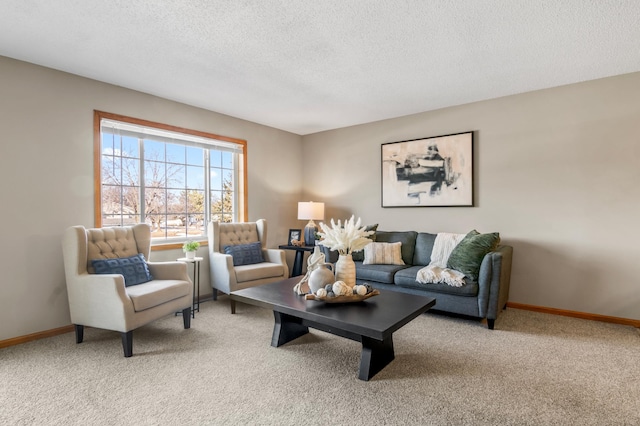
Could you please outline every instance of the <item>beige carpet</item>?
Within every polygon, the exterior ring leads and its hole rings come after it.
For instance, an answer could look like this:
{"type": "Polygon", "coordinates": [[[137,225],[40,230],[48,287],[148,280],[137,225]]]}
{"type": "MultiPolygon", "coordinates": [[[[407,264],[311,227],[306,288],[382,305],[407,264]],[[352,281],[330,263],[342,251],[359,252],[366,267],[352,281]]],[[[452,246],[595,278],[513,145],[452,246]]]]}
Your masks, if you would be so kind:
{"type": "Polygon", "coordinates": [[[230,424],[307,425],[502,425],[640,425],[640,337],[636,328],[508,309],[496,323],[496,330],[491,331],[479,322],[427,313],[394,334],[396,359],[368,383],[357,379],[360,345],[356,342],[315,331],[278,349],[270,346],[273,318],[271,311],[239,303],[236,316],[229,313],[228,300],[224,296],[216,302],[204,302],[189,331],[182,329],[182,318],[169,317],[134,332],[134,357],[123,359],[119,334],[95,329],[85,330],[85,342],[77,346],[71,333],[0,350],[0,425],[226,425],[230,424]]]}

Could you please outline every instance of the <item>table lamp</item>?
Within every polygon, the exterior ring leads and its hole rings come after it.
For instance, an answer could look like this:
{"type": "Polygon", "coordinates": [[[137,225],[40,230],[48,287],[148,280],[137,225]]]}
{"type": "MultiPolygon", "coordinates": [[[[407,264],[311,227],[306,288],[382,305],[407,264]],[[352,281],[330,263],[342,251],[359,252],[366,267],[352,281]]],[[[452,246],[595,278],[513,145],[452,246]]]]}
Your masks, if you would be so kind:
{"type": "Polygon", "coordinates": [[[315,233],[319,230],[314,220],[324,220],[324,203],[320,202],[298,202],[298,220],[309,220],[304,230],[304,235],[305,245],[315,245],[315,233]]]}

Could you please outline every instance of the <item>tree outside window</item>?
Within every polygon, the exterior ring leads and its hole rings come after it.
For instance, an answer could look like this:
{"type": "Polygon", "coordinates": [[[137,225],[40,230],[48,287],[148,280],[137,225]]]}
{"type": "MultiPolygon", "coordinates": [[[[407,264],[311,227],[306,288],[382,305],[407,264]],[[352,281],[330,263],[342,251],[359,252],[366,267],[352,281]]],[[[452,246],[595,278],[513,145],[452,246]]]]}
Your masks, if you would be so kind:
{"type": "Polygon", "coordinates": [[[100,115],[99,153],[100,165],[99,226],[121,226],[144,222],[151,226],[153,240],[181,240],[205,236],[208,220],[227,222],[243,220],[246,201],[240,198],[237,192],[238,184],[243,178],[238,170],[244,155],[245,145],[174,132],[161,128],[155,132],[147,125],[103,117],[104,113],[96,113],[100,115]]]}

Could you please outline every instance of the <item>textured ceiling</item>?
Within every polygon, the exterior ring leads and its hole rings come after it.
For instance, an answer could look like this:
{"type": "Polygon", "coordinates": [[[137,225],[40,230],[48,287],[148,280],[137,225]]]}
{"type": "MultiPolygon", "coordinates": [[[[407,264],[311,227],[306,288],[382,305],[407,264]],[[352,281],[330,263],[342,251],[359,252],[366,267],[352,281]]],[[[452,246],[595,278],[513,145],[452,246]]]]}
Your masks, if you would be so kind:
{"type": "Polygon", "coordinates": [[[430,0],[261,0],[192,0],[170,1],[146,0],[0,0],[0,55],[34,63],[256,122],[302,135],[476,101],[626,73],[640,71],[640,1],[632,0],[430,0]]]}

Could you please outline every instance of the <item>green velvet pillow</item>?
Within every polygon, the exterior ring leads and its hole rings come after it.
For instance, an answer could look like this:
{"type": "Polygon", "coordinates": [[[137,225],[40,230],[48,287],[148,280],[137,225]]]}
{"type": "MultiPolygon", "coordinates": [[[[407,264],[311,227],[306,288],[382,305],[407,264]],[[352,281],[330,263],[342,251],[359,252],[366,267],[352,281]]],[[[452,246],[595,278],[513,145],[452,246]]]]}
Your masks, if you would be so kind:
{"type": "MultiPolygon", "coordinates": [[[[376,240],[376,236],[375,231],[377,230],[378,224],[373,224],[375,225],[370,225],[365,227],[365,231],[373,231],[375,232],[367,237],[367,238],[371,239],[374,243],[376,240]]],[[[352,256],[353,261],[364,261],[364,250],[361,250],[361,251],[353,253],[352,256]]]]}
{"type": "Polygon", "coordinates": [[[453,250],[447,261],[447,268],[456,270],[463,273],[473,281],[477,281],[481,264],[483,259],[486,254],[496,249],[501,240],[498,232],[481,234],[475,230],[471,230],[453,250]]]}

